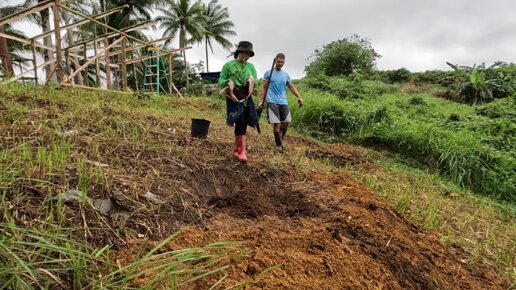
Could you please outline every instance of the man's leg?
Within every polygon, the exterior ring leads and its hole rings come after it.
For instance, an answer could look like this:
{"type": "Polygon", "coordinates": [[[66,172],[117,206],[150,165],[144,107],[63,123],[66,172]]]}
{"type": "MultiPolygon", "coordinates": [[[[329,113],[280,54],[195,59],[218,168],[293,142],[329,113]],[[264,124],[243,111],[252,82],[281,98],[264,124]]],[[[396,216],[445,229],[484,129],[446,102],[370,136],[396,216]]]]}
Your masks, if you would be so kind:
{"type": "Polygon", "coordinates": [[[281,123],[280,129],[282,133],[282,137],[284,137],[285,136],[288,129],[289,123],[281,123]]]}
{"type": "Polygon", "coordinates": [[[273,125],[273,130],[276,146],[276,147],[278,151],[282,151],[283,149],[282,138],[281,125],[280,123],[276,123],[274,124],[273,125]]]}
{"type": "Polygon", "coordinates": [[[273,125],[273,130],[276,146],[279,152],[283,150],[282,141],[281,122],[281,118],[280,109],[279,105],[273,103],[269,103],[268,106],[267,114],[269,122],[273,125]]]}

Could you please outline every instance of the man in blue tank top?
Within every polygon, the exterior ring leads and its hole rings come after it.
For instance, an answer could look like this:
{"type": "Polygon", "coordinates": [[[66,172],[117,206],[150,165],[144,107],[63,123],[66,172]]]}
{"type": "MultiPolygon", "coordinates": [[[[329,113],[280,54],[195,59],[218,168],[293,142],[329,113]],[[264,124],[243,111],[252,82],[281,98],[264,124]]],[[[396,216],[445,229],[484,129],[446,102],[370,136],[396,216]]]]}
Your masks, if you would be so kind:
{"type": "Polygon", "coordinates": [[[265,72],[259,94],[260,99],[259,108],[263,109],[266,94],[267,110],[267,115],[269,123],[273,124],[273,130],[276,144],[276,148],[279,152],[283,152],[283,138],[287,131],[291,118],[290,110],[288,104],[285,87],[288,87],[293,94],[297,97],[299,108],[303,105],[302,99],[296,87],[292,84],[291,79],[288,73],[282,69],[285,63],[285,56],[283,53],[279,53],[275,58],[274,70],[265,72]]]}

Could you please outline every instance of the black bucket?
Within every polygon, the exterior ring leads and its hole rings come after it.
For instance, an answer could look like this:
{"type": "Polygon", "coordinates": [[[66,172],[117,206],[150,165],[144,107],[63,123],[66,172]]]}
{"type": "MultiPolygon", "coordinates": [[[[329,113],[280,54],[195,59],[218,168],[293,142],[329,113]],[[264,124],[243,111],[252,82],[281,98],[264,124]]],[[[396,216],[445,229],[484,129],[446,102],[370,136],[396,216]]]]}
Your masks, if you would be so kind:
{"type": "Polygon", "coordinates": [[[209,124],[210,126],[210,122],[209,120],[201,119],[192,119],[191,130],[191,137],[196,138],[206,138],[208,134],[209,124]]]}

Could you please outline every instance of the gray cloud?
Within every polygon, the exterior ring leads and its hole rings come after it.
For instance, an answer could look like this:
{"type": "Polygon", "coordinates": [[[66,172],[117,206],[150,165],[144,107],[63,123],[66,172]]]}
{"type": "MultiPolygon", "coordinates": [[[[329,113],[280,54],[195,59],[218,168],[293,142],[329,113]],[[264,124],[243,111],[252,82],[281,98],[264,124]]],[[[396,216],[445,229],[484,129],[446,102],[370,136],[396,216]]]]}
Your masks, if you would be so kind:
{"type": "MultiPolygon", "coordinates": [[[[394,69],[405,67],[413,71],[420,71],[432,69],[448,69],[446,61],[463,65],[479,64],[485,61],[488,65],[496,61],[514,62],[516,58],[516,35],[513,31],[516,26],[516,18],[512,15],[516,9],[516,1],[512,0],[481,1],[477,0],[422,0],[418,1],[400,0],[298,0],[294,1],[278,0],[244,1],[240,0],[220,0],[221,4],[228,7],[238,35],[229,39],[235,44],[240,40],[248,40],[253,42],[256,55],[251,59],[261,76],[270,66],[276,52],[284,52],[287,57],[285,68],[295,79],[304,76],[304,68],[315,49],[320,48],[329,42],[356,34],[370,39],[373,47],[382,56],[377,63],[378,69],[394,69]]],[[[211,72],[220,70],[229,53],[215,45],[213,54],[209,55],[211,72]]],[[[188,61],[195,62],[205,59],[204,46],[196,46],[187,52],[188,61]]],[[[149,33],[155,38],[161,37],[160,30],[149,33]]],[[[10,0],[12,5],[22,0],[10,0]]]]}
{"type": "MultiPolygon", "coordinates": [[[[516,33],[511,32],[516,25],[516,18],[512,15],[516,8],[516,2],[509,0],[481,1],[451,0],[418,1],[398,0],[379,1],[305,0],[290,1],[268,0],[257,1],[221,0],[222,4],[229,8],[238,36],[232,39],[235,44],[239,40],[248,40],[254,43],[256,55],[252,60],[260,73],[268,69],[275,53],[281,51],[287,55],[287,62],[285,67],[293,77],[301,77],[308,58],[315,50],[332,41],[350,36],[355,33],[370,39],[373,46],[382,56],[377,63],[379,69],[394,69],[405,67],[413,71],[419,71],[431,69],[447,69],[446,61],[467,65],[484,62],[490,64],[498,60],[510,62],[516,59],[516,51],[512,47],[516,40],[516,33]]],[[[226,54],[217,49],[210,60],[210,66],[214,71],[222,66],[226,54]]],[[[190,51],[192,58],[203,59],[201,47],[190,51]]]]}

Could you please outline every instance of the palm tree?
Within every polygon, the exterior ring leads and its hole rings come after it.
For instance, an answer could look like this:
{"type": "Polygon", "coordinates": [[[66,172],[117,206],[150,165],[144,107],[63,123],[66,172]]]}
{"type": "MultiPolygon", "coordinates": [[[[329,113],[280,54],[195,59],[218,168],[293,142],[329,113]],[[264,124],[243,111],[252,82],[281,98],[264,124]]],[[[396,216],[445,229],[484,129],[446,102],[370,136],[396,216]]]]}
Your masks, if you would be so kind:
{"type": "MultiPolygon", "coordinates": [[[[12,53],[16,51],[26,51],[27,47],[23,44],[17,41],[0,37],[0,58],[2,59],[4,74],[8,75],[12,75],[14,74],[12,58],[12,53]]],[[[18,38],[27,39],[27,36],[21,31],[14,29],[11,23],[4,25],[0,27],[0,32],[1,32],[18,37],[18,38]]],[[[4,16],[12,14],[21,10],[28,7],[24,4],[19,4],[17,5],[0,7],[0,18],[4,16]]]]}
{"type": "Polygon", "coordinates": [[[203,26],[204,30],[204,38],[206,53],[206,71],[209,72],[208,55],[208,46],[213,54],[212,40],[219,44],[224,48],[230,50],[232,47],[232,43],[225,37],[236,35],[235,31],[231,30],[234,26],[233,22],[229,18],[229,12],[227,7],[223,7],[217,0],[211,0],[207,6],[203,4],[203,14],[206,18],[206,21],[203,26]]]}
{"type": "MultiPolygon", "coordinates": [[[[8,47],[6,38],[2,37],[0,37],[0,57],[2,61],[5,76],[6,75],[10,75],[14,74],[13,65],[12,66],[12,61],[8,47]]],[[[2,33],[6,32],[4,30],[4,25],[0,26],[0,32],[2,33]]],[[[0,18],[2,17],[2,13],[0,9],[0,18]]]]}
{"type": "MultiPolygon", "coordinates": [[[[165,29],[163,35],[164,37],[169,36],[174,36],[179,32],[179,47],[186,47],[188,43],[191,43],[202,38],[203,32],[203,25],[206,21],[205,16],[201,14],[203,10],[201,3],[197,1],[193,3],[189,0],[163,0],[161,6],[165,7],[157,9],[163,14],[155,19],[160,23],[160,29],[165,29]]],[[[186,61],[186,52],[184,49],[182,53],[185,65],[185,69],[186,85],[188,86],[189,82],[188,75],[188,67],[186,61]]],[[[169,39],[165,44],[168,45],[173,39],[169,39]]]]}

